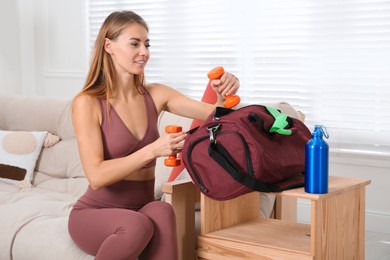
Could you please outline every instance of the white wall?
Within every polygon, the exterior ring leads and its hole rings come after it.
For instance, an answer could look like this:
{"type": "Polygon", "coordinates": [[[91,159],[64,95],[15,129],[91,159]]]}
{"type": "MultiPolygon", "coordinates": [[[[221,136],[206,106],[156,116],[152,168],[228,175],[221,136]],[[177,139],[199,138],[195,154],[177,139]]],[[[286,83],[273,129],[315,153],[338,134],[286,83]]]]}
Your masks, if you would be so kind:
{"type": "Polygon", "coordinates": [[[21,81],[20,77],[21,73],[21,54],[20,50],[19,25],[17,2],[15,1],[8,1],[0,0],[0,30],[2,35],[0,42],[0,93],[20,93],[21,89],[21,81]]]}
{"type": "MultiPolygon", "coordinates": [[[[85,17],[84,18],[85,2],[78,0],[0,0],[0,29],[2,33],[0,44],[0,94],[38,95],[49,96],[62,96],[71,98],[83,85],[87,67],[85,17]]],[[[339,158],[331,157],[330,174],[335,175],[372,179],[372,183],[367,187],[366,218],[366,226],[368,230],[390,233],[390,205],[389,201],[390,195],[390,164],[386,164],[379,160],[364,160],[360,158],[339,158]]],[[[300,221],[309,221],[310,207],[306,201],[300,201],[298,207],[300,221]]]]}
{"type": "Polygon", "coordinates": [[[86,36],[84,9],[86,1],[74,0],[19,0],[15,1],[0,0],[0,28],[3,33],[0,43],[0,93],[9,94],[53,96],[62,96],[71,98],[82,87],[85,77],[87,64],[86,57],[86,46],[85,42],[86,36]]]}

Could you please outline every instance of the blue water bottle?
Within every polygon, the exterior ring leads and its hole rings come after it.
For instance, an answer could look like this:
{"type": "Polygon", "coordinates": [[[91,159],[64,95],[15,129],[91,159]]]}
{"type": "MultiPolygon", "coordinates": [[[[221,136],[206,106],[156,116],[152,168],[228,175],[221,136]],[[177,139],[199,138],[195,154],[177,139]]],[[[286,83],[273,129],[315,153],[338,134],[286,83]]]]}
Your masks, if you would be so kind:
{"type": "Polygon", "coordinates": [[[321,125],[316,125],[314,130],[312,134],[312,139],[307,142],[305,149],[305,191],[309,193],[319,194],[328,193],[328,165],[329,147],[327,143],[323,140],[323,136],[329,138],[328,134],[325,127],[321,125]]]}

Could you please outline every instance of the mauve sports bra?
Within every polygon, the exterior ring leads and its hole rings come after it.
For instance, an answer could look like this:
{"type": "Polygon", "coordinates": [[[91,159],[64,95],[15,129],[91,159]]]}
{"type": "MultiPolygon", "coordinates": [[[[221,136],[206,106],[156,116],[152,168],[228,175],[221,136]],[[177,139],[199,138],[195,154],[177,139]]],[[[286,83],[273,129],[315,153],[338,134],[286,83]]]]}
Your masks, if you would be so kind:
{"type": "MultiPolygon", "coordinates": [[[[144,97],[147,112],[148,126],[145,136],[140,141],[135,137],[126,126],[115,110],[113,106],[110,105],[109,114],[109,120],[107,120],[106,101],[105,99],[100,99],[102,115],[102,121],[101,130],[103,138],[104,154],[104,159],[112,159],[126,156],[136,151],[153,142],[159,138],[159,134],[157,125],[158,117],[158,113],[153,100],[149,92],[144,88],[145,92],[144,97]]],[[[156,160],[152,160],[142,168],[154,166],[156,165],[156,160]]]]}

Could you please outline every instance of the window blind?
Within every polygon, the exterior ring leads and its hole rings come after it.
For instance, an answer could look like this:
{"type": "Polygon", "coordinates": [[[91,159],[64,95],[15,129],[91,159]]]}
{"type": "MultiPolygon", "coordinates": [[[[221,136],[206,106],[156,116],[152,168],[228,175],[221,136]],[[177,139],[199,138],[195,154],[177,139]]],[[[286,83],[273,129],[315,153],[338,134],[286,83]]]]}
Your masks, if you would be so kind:
{"type": "Polygon", "coordinates": [[[327,126],[330,137],[328,141],[333,155],[356,155],[386,160],[390,158],[390,60],[390,0],[335,0],[321,1],[299,0],[292,1],[284,0],[267,1],[261,0],[224,1],[188,0],[99,1],[89,0],[87,4],[89,35],[88,47],[92,48],[98,30],[105,17],[114,10],[134,10],[147,21],[150,27],[151,55],[146,71],[147,81],[165,83],[194,98],[200,99],[207,83],[206,73],[215,66],[221,65],[240,78],[241,86],[239,93],[244,103],[267,103],[286,101],[305,113],[307,125],[312,129],[316,123],[327,126]]]}

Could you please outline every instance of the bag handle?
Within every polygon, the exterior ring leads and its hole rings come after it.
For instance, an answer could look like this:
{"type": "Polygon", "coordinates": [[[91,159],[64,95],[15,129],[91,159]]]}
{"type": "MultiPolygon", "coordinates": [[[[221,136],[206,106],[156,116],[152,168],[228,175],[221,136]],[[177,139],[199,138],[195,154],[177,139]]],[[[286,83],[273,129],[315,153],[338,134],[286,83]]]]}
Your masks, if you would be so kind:
{"type": "Polygon", "coordinates": [[[255,123],[260,131],[266,135],[270,138],[272,138],[273,137],[275,133],[271,133],[271,132],[266,130],[264,126],[264,119],[261,117],[256,113],[251,113],[253,114],[248,115],[248,120],[253,123],[255,123]]]}
{"type": "Polygon", "coordinates": [[[290,117],[286,115],[281,113],[278,109],[271,107],[265,107],[265,108],[275,119],[275,120],[269,130],[267,131],[264,126],[264,120],[262,117],[255,113],[248,115],[248,120],[251,122],[256,123],[259,129],[265,134],[270,137],[273,137],[275,133],[282,135],[290,135],[292,134],[292,130],[288,129],[286,129],[287,126],[291,128],[293,126],[293,122],[290,117]]]}
{"type": "Polygon", "coordinates": [[[214,114],[214,118],[219,118],[227,115],[236,110],[228,108],[222,107],[216,107],[214,114]]]}
{"type": "Polygon", "coordinates": [[[293,132],[289,129],[285,129],[286,126],[292,126],[292,121],[286,114],[282,114],[278,109],[271,107],[265,107],[268,111],[275,119],[275,120],[269,131],[272,133],[273,132],[275,132],[282,135],[291,135],[292,133],[293,132]]]}
{"type": "Polygon", "coordinates": [[[231,177],[243,185],[253,190],[264,192],[274,192],[279,191],[277,187],[273,185],[267,184],[250,176],[254,176],[252,163],[249,152],[249,148],[244,140],[242,140],[245,148],[245,156],[247,164],[248,174],[241,174],[238,166],[228,152],[220,143],[216,142],[210,142],[209,149],[208,148],[209,156],[212,158],[223,168],[228,172],[231,177]]]}

